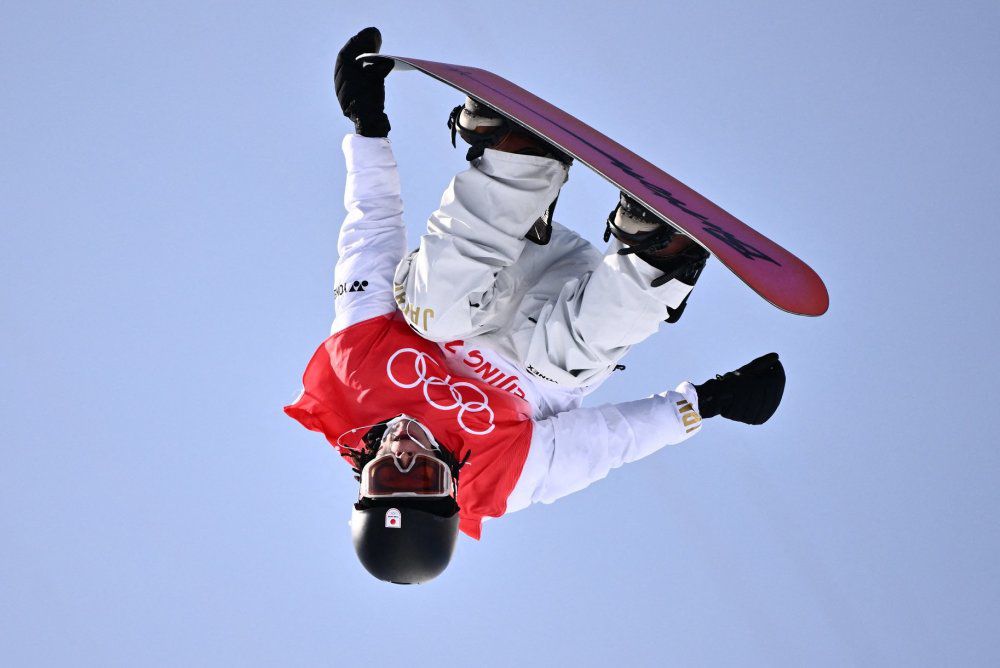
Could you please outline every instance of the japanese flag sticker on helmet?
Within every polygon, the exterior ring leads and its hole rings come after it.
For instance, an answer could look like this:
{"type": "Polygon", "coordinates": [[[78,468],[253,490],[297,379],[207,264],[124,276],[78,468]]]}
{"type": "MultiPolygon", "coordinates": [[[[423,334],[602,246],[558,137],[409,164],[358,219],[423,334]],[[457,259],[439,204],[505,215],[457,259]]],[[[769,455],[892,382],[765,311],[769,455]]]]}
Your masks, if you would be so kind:
{"type": "Polygon", "coordinates": [[[402,521],[400,509],[395,508],[390,508],[386,510],[385,519],[385,527],[390,528],[401,528],[402,521]]]}

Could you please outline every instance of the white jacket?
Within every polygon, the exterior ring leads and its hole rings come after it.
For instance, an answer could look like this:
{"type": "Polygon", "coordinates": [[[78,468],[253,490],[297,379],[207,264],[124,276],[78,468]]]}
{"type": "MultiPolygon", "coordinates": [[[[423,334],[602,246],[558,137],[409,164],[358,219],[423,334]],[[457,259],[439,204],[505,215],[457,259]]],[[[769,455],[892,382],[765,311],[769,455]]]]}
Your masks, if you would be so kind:
{"type": "Polygon", "coordinates": [[[523,231],[483,216],[521,207],[521,217],[535,220],[566,178],[561,166],[553,160],[488,151],[478,166],[458,175],[445,193],[416,252],[407,255],[398,172],[389,140],[349,134],[342,143],[347,163],[346,218],[340,230],[334,288],[336,311],[331,333],[400,308],[417,332],[439,343],[455,375],[476,376],[526,399],[535,411],[530,451],[507,505],[508,513],[538,501],[549,503],[606,476],[610,470],[687,439],[701,429],[696,390],[690,382],[645,399],[581,409],[582,399],[606,378],[630,345],[655,331],[667,305],[677,306],[691,288],[674,281],[656,290],[648,286],[657,271],[631,256],[601,253],[568,229],[556,224],[549,245],[524,244],[523,231]],[[600,323],[590,315],[601,311],[600,323]]]}

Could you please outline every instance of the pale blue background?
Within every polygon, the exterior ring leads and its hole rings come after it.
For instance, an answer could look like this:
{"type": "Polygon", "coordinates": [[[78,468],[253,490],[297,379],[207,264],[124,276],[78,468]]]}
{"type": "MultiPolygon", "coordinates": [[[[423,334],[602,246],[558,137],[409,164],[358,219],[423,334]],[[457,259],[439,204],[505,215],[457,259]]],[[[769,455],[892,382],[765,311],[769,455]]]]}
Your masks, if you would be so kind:
{"type": "MultiPolygon", "coordinates": [[[[0,661],[5,665],[167,666],[528,665],[996,665],[1000,660],[998,536],[997,255],[1000,196],[1000,5],[994,2],[417,3],[54,3],[9,1],[0,5],[0,257],[3,320],[0,413],[0,661]],[[786,398],[774,421],[757,429],[713,419],[697,439],[620,470],[581,494],[491,523],[481,544],[463,538],[448,575],[425,587],[397,588],[370,579],[355,561],[346,528],[354,482],[321,437],[301,429],[279,412],[332,319],[332,273],[344,175],[339,140],[347,129],[330,85],[334,55],[347,37],[366,25],[382,26],[386,51],[489,68],[548,98],[655,162],[806,259],[828,281],[833,307],[820,319],[795,318],[768,306],[716,263],[705,273],[682,322],[631,353],[627,368],[594,395],[595,402],[631,399],[727,370],[771,349],[780,351],[790,374],[786,398]]],[[[444,116],[460,97],[416,72],[392,75],[388,100],[412,243],[463,156],[448,145],[444,116]]],[[[578,165],[560,201],[558,218],[597,243],[616,191],[578,165]]]]}

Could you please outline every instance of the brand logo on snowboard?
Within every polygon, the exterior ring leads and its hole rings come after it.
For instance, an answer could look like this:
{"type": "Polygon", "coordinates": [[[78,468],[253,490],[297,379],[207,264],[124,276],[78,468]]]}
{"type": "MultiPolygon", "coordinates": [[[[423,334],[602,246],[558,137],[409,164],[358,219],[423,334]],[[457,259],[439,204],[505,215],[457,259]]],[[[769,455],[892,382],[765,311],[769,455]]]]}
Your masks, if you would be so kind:
{"type": "Polygon", "coordinates": [[[781,267],[779,263],[749,244],[740,240],[731,233],[724,230],[717,225],[706,220],[703,220],[703,229],[709,234],[717,238],[734,249],[746,258],[752,260],[761,259],[781,267]]]}
{"type": "Polygon", "coordinates": [[[349,284],[345,282],[340,284],[335,287],[334,291],[335,299],[347,293],[360,292],[364,292],[369,283],[366,279],[361,281],[354,281],[349,284]]]}
{"type": "Polygon", "coordinates": [[[709,220],[707,216],[690,208],[667,189],[650,182],[639,172],[616,156],[608,153],[567,127],[548,117],[501,90],[478,78],[472,72],[453,66],[449,66],[450,70],[458,75],[472,80],[532,114],[559,128],[607,158],[615,167],[636,180],[650,193],[668,202],[675,207],[700,221],[704,231],[732,248],[749,260],[760,259],[780,267],[781,264],[750,244],[741,240],[737,237],[709,220]]]}
{"type": "Polygon", "coordinates": [[[473,384],[465,381],[453,382],[450,374],[442,373],[439,364],[426,353],[409,348],[403,348],[395,352],[388,360],[386,370],[389,380],[398,387],[404,389],[420,388],[424,398],[431,407],[443,411],[457,410],[456,421],[462,430],[473,435],[484,435],[494,431],[494,411],[489,407],[487,395],[473,384]]]}

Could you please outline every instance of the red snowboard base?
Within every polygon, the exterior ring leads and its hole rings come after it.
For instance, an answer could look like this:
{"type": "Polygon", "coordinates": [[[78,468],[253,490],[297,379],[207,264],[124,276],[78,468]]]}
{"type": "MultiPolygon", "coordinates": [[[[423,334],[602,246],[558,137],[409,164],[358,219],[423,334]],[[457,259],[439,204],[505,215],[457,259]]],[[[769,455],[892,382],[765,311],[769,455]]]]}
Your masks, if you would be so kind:
{"type": "Polygon", "coordinates": [[[828,309],[829,297],[822,279],[800,259],[657,167],[579,120],[502,77],[481,69],[396,56],[366,54],[363,59],[385,58],[395,61],[395,69],[417,69],[473,97],[549,142],[589,167],[700,244],[763,298],[780,309],[797,315],[818,316],[828,309]]]}

